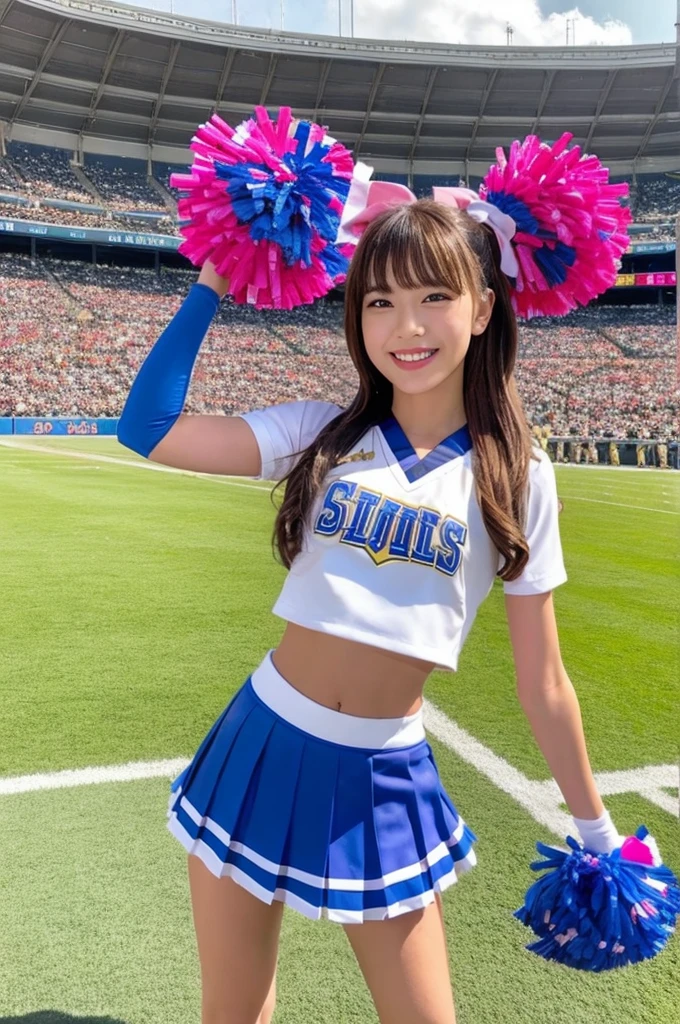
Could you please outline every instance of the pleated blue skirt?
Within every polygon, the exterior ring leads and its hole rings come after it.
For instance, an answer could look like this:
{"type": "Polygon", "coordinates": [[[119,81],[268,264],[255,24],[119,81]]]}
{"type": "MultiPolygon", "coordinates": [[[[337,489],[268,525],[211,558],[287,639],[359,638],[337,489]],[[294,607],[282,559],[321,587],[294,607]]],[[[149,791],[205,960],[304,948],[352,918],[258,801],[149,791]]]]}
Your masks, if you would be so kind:
{"type": "Polygon", "coordinates": [[[269,652],[212,726],[190,763],[171,784],[167,826],[189,853],[198,856],[216,877],[228,876],[266,903],[280,900],[312,919],[324,918],[344,924],[383,919],[425,907],[477,862],[472,844],[478,839],[464,822],[443,787],[424,729],[422,711],[402,719],[366,719],[341,713],[314,702],[293,688],[276,670],[269,652]]]}

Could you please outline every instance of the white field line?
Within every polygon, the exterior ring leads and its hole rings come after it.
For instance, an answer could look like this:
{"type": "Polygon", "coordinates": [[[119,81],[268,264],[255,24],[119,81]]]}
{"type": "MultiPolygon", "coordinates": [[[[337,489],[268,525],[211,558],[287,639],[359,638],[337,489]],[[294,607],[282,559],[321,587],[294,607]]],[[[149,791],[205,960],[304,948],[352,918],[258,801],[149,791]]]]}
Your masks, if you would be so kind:
{"type": "MultiPolygon", "coordinates": [[[[254,483],[245,483],[239,478],[202,473],[166,466],[146,460],[139,461],[101,454],[76,452],[70,452],[64,449],[5,440],[0,440],[0,446],[25,450],[33,452],[42,452],[89,460],[107,462],[137,468],[187,475],[233,486],[259,490],[267,493],[271,493],[271,486],[264,486],[254,483]]],[[[680,515],[680,511],[674,511],[603,500],[571,495],[564,495],[571,500],[585,501],[644,511],[657,512],[663,514],[680,515]]],[[[598,467],[602,469],[624,469],[628,467],[598,467]]],[[[575,466],[571,468],[588,468],[597,469],[597,466],[585,467],[575,466]]],[[[662,470],[652,470],[656,472],[665,472],[662,470]]]]}
{"type": "Polygon", "coordinates": [[[468,733],[428,701],[424,701],[424,719],[426,727],[437,739],[488,778],[500,789],[522,806],[539,822],[563,839],[573,826],[570,816],[559,808],[561,801],[555,794],[544,789],[542,783],[529,780],[525,775],[468,733]]]}
{"type": "Polygon", "coordinates": [[[10,449],[19,449],[27,451],[51,454],[87,460],[111,463],[136,468],[191,476],[233,486],[241,487],[258,490],[264,493],[270,493],[272,487],[255,483],[245,483],[239,478],[203,473],[167,466],[149,461],[139,461],[101,454],[79,452],[45,446],[32,445],[28,443],[0,440],[0,446],[10,449]]]}
{"type": "Polygon", "coordinates": [[[554,464],[566,469],[573,470],[601,471],[606,472],[614,471],[619,472],[641,472],[645,475],[653,473],[668,475],[680,472],[669,467],[665,469],[658,467],[649,466],[641,467],[629,465],[625,466],[617,466],[602,464],[582,464],[570,463],[556,463],[554,464]]]}
{"type": "Polygon", "coordinates": [[[622,503],[580,496],[564,494],[564,497],[570,501],[575,500],[610,505],[645,511],[655,512],[663,514],[668,514],[676,516],[680,515],[680,511],[674,511],[643,506],[639,506],[628,503],[622,503]]]}
{"type": "MultiPolygon", "coordinates": [[[[596,774],[600,796],[628,793],[636,793],[675,816],[679,816],[679,808],[678,799],[665,792],[663,788],[678,787],[678,768],[673,765],[658,765],[596,774]]],[[[537,783],[548,792],[552,793],[557,799],[562,800],[561,794],[554,779],[537,783]]]]}
{"type": "MultiPolygon", "coordinates": [[[[426,700],[424,706],[426,727],[433,735],[458,756],[473,766],[498,788],[510,796],[538,822],[548,828],[562,840],[573,828],[570,816],[560,807],[565,801],[554,779],[538,781],[531,780],[464,730],[426,700]]],[[[69,788],[100,783],[128,781],[158,777],[175,778],[189,762],[188,758],[149,762],[131,762],[124,764],[0,778],[0,796],[50,789],[69,788]]],[[[678,783],[678,767],[673,765],[659,765],[621,771],[595,773],[595,779],[601,796],[627,792],[637,793],[674,816],[678,816],[678,801],[660,787],[676,787],[678,783]]]]}
{"type": "MultiPolygon", "coordinates": [[[[536,781],[530,779],[459,726],[426,699],[424,719],[427,729],[446,746],[488,778],[499,788],[511,796],[539,822],[563,837],[573,827],[570,816],[560,808],[566,802],[555,780],[536,781]]],[[[680,776],[678,765],[669,764],[618,771],[593,773],[601,796],[635,792],[674,816],[680,816],[677,800],[660,787],[677,787],[680,776]]]]}
{"type": "Polygon", "coordinates": [[[70,769],[49,773],[40,773],[11,777],[0,777],[0,795],[10,795],[36,791],[69,788],[100,783],[135,781],[148,778],[165,777],[173,777],[179,774],[188,763],[188,759],[177,758],[173,759],[149,762],[130,762],[118,765],[70,769]]]}

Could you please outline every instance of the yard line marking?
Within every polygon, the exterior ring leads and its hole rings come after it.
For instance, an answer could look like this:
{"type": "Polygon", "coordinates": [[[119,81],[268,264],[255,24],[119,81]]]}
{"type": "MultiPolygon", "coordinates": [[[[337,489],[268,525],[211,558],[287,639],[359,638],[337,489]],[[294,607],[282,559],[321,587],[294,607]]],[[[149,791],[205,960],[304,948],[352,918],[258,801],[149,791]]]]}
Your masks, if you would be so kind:
{"type": "MultiPolygon", "coordinates": [[[[37,446],[10,441],[0,440],[0,446],[10,449],[14,448],[34,452],[43,452],[90,460],[107,462],[127,466],[164,472],[175,473],[213,481],[222,484],[271,493],[271,487],[252,483],[243,483],[240,478],[222,475],[203,473],[166,466],[148,461],[139,461],[101,454],[75,452],[44,446],[37,446]]],[[[678,516],[680,511],[675,511],[608,501],[568,494],[562,495],[570,500],[577,500],[611,505],[615,506],[678,516]]],[[[625,467],[599,467],[604,468],[627,468],[625,467]]]]}
{"type": "Polygon", "coordinates": [[[630,792],[635,792],[678,817],[678,798],[664,792],[664,788],[675,788],[678,784],[678,768],[673,765],[659,765],[640,768],[602,773],[597,777],[601,795],[611,795],[630,792]]]}
{"type": "Polygon", "coordinates": [[[671,467],[665,468],[650,466],[640,467],[636,465],[632,465],[614,466],[600,463],[596,464],[580,464],[565,462],[553,462],[554,465],[570,470],[604,471],[609,472],[616,470],[618,472],[637,472],[639,475],[642,468],[643,475],[656,474],[663,474],[667,476],[670,473],[678,473],[671,467]]]}
{"type": "Polygon", "coordinates": [[[67,457],[106,462],[132,467],[191,476],[201,479],[211,480],[217,483],[257,490],[266,493],[271,493],[271,487],[252,483],[243,483],[240,479],[225,475],[210,474],[176,468],[148,461],[139,461],[101,454],[76,452],[63,450],[46,446],[37,446],[2,440],[0,446],[10,449],[18,449],[35,452],[62,455],[67,457]]]}
{"type": "MultiPolygon", "coordinates": [[[[529,780],[526,776],[469,734],[425,699],[424,704],[424,717],[426,728],[457,755],[468,762],[529,811],[535,819],[559,835],[565,835],[574,828],[570,817],[560,806],[566,803],[556,781],[552,779],[541,781],[529,780]]],[[[620,771],[593,773],[598,789],[602,796],[631,792],[637,793],[676,817],[680,816],[677,800],[660,787],[677,787],[680,772],[676,764],[643,767],[620,771]]]]}
{"type": "Polygon", "coordinates": [[[178,775],[189,762],[189,759],[176,759],[147,762],[130,762],[126,764],[60,771],[49,773],[38,773],[20,776],[0,778],[0,795],[10,795],[35,791],[68,788],[107,782],[135,781],[142,779],[178,775]]]}
{"type": "MultiPolygon", "coordinates": [[[[425,725],[432,734],[459,757],[470,764],[524,808],[536,821],[546,827],[562,840],[575,829],[570,815],[562,809],[564,798],[554,779],[539,781],[531,780],[459,726],[428,701],[424,700],[425,725]]],[[[111,782],[131,781],[159,777],[174,778],[191,762],[187,757],[167,760],[134,762],[122,764],[0,778],[0,796],[52,789],[57,789],[111,782]]],[[[630,792],[637,793],[674,816],[678,817],[678,799],[663,791],[662,787],[673,788],[678,785],[678,766],[670,764],[594,774],[601,796],[630,792]]]]}
{"type": "Polygon", "coordinates": [[[545,789],[542,783],[529,780],[525,775],[468,733],[427,700],[424,700],[424,722],[427,729],[446,746],[488,778],[499,788],[527,810],[536,820],[562,839],[574,828],[569,815],[560,809],[559,803],[552,792],[545,789]]]}
{"type": "MultiPolygon", "coordinates": [[[[626,772],[613,772],[593,773],[601,796],[615,795],[627,793],[635,793],[655,804],[675,817],[679,817],[678,804],[678,799],[665,792],[661,788],[646,781],[645,776],[646,771],[657,771],[661,769],[672,771],[675,766],[670,765],[654,766],[650,769],[642,768],[630,770],[626,772]],[[631,776],[627,781],[620,777],[627,775],[631,776]]],[[[554,778],[537,784],[541,787],[559,803],[565,802],[554,778]]],[[[677,770],[676,777],[672,779],[673,786],[677,779],[677,770]]]]}
{"type": "Polygon", "coordinates": [[[656,512],[661,514],[680,515],[680,511],[673,511],[649,507],[633,505],[628,503],[622,503],[574,495],[563,493],[558,491],[558,496],[568,498],[568,500],[576,500],[611,505],[628,509],[634,509],[646,511],[656,512]]]}

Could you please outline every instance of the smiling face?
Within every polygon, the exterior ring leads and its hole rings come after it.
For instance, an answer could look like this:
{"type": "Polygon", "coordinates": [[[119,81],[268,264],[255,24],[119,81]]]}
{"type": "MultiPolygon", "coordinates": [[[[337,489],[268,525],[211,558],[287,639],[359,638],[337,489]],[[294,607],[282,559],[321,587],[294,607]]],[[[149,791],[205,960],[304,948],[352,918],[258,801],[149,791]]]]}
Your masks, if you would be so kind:
{"type": "Polygon", "coordinates": [[[394,277],[392,269],[388,266],[386,278],[387,289],[382,290],[372,281],[363,301],[361,316],[362,334],[367,355],[373,364],[391,383],[394,389],[409,394],[417,394],[437,388],[451,378],[460,377],[472,334],[480,334],[486,325],[492,304],[492,294],[487,302],[478,302],[476,311],[469,291],[458,295],[455,289],[442,282],[439,286],[423,285],[412,288],[400,287],[394,277]]]}
{"type": "Polygon", "coordinates": [[[480,229],[465,213],[426,199],[392,208],[370,223],[360,239],[348,272],[345,294],[345,334],[348,350],[361,379],[360,398],[385,414],[389,408],[398,419],[400,414],[423,425],[422,433],[436,432],[446,424],[464,422],[463,382],[465,359],[475,335],[484,333],[490,320],[495,296],[487,287],[479,257],[470,236],[480,229]]]}

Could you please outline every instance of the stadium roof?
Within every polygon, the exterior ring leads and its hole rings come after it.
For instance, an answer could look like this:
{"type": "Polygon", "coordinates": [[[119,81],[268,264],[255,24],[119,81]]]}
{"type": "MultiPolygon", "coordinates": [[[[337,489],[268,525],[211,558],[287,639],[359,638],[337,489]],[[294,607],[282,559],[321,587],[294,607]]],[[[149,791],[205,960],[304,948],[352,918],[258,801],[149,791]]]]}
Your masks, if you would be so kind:
{"type": "Polygon", "coordinates": [[[550,141],[569,130],[585,152],[595,152],[614,173],[680,170],[680,50],[671,44],[618,47],[482,47],[355,39],[244,28],[96,0],[0,0],[0,117],[5,137],[52,144],[80,150],[180,162],[189,160],[188,146],[195,127],[217,109],[231,124],[242,120],[259,103],[274,111],[281,104],[291,105],[296,115],[318,120],[379,173],[482,175],[495,159],[495,149],[533,132],[550,141]]]}

